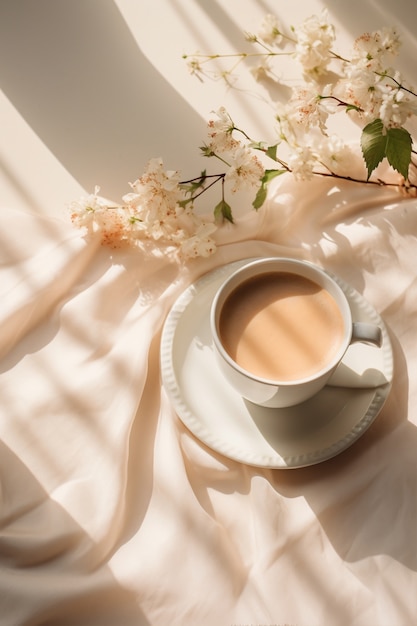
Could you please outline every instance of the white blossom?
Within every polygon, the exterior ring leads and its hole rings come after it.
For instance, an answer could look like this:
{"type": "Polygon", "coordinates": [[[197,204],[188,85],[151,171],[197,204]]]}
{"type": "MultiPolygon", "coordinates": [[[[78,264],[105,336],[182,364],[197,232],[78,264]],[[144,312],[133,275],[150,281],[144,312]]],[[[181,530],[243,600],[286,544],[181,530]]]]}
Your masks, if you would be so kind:
{"type": "Polygon", "coordinates": [[[98,195],[100,188],[96,185],[94,193],[88,195],[88,196],[80,198],[78,201],[74,201],[69,205],[69,209],[71,220],[77,227],[84,227],[92,231],[94,227],[94,218],[96,213],[102,210],[104,202],[100,198],[98,195]]]}
{"type": "Polygon", "coordinates": [[[181,256],[186,259],[201,257],[208,257],[216,251],[216,246],[215,242],[211,236],[216,230],[217,228],[213,223],[209,223],[202,221],[195,230],[195,234],[184,239],[180,247],[181,256]]]}
{"type": "Polygon", "coordinates": [[[354,157],[351,147],[346,144],[339,136],[333,134],[330,136],[323,136],[317,151],[318,153],[318,160],[331,172],[338,175],[343,175],[348,171],[354,157]]]}
{"type": "Polygon", "coordinates": [[[370,121],[378,117],[379,108],[381,103],[381,94],[377,87],[377,76],[374,71],[369,68],[358,66],[351,67],[347,77],[339,82],[334,92],[343,100],[349,104],[357,107],[360,118],[364,121],[370,121]]]}
{"type": "Polygon", "coordinates": [[[400,40],[395,28],[385,28],[371,33],[364,33],[354,41],[354,53],[351,61],[352,65],[377,71],[382,71],[385,69],[384,65],[387,61],[387,57],[395,56],[398,52],[400,44],[400,40]]]}
{"type": "Polygon", "coordinates": [[[298,146],[294,148],[288,160],[288,164],[294,176],[298,180],[310,180],[313,176],[313,171],[316,164],[316,157],[310,146],[305,145],[303,146],[298,146]]]}
{"type": "Polygon", "coordinates": [[[379,116],[385,127],[402,127],[410,116],[417,114],[417,103],[406,99],[403,91],[395,91],[391,90],[382,96],[382,101],[379,112],[379,116]]]}
{"type": "Polygon", "coordinates": [[[389,79],[381,80],[378,86],[379,88],[381,101],[379,111],[379,117],[382,121],[385,127],[402,127],[411,116],[417,114],[417,98],[411,99],[407,93],[397,86],[403,82],[398,72],[393,75],[398,84],[393,84],[389,79]]]}
{"type": "Polygon", "coordinates": [[[148,233],[154,240],[167,237],[176,229],[175,223],[179,202],[184,199],[184,194],[179,184],[179,173],[175,171],[164,171],[162,159],[156,158],[150,160],[146,169],[142,176],[130,185],[135,193],[128,194],[123,197],[123,201],[134,211],[135,218],[146,225],[148,233]]]}
{"type": "MultiPolygon", "coordinates": [[[[286,105],[286,117],[289,123],[293,126],[299,127],[304,132],[312,127],[318,127],[321,131],[325,132],[325,125],[328,115],[324,102],[320,97],[317,88],[313,85],[307,85],[302,87],[295,87],[289,100],[286,105]]],[[[323,93],[327,93],[326,89],[323,93]]]]}
{"type": "Polygon", "coordinates": [[[149,161],[146,169],[143,175],[133,183],[131,183],[131,187],[138,193],[146,193],[152,195],[156,192],[168,196],[172,196],[174,203],[180,194],[178,185],[180,178],[178,171],[165,171],[162,159],[160,158],[154,158],[149,161]]]}
{"type": "Polygon", "coordinates": [[[277,17],[271,14],[267,14],[264,18],[259,28],[258,33],[258,37],[265,43],[269,45],[277,45],[281,44],[282,40],[282,29],[277,17]]]}
{"type": "Polygon", "coordinates": [[[398,86],[405,83],[398,72],[392,72],[393,76],[377,73],[372,69],[358,65],[354,65],[349,69],[348,77],[340,81],[337,86],[337,94],[348,103],[358,107],[359,111],[353,114],[365,123],[380,118],[386,127],[397,126],[402,126],[410,116],[417,114],[417,98],[408,94],[398,86]]]}
{"type": "Polygon", "coordinates": [[[208,123],[208,137],[209,139],[207,147],[213,153],[218,155],[234,151],[240,146],[240,142],[233,137],[232,132],[235,127],[232,119],[224,107],[221,107],[216,113],[218,119],[211,119],[208,123]]]}
{"type": "Polygon", "coordinates": [[[121,247],[127,243],[129,238],[126,235],[126,231],[129,227],[129,217],[121,206],[109,206],[104,199],[100,198],[99,194],[99,187],[96,187],[94,193],[80,199],[71,203],[69,207],[71,220],[75,226],[85,229],[88,234],[100,233],[102,244],[115,248],[121,247]]]}
{"type": "Polygon", "coordinates": [[[217,120],[210,120],[210,126],[215,132],[222,133],[231,133],[234,128],[234,123],[231,117],[227,111],[225,107],[221,106],[218,110],[214,112],[217,116],[217,120]]]}
{"type": "Polygon", "coordinates": [[[129,232],[130,224],[129,216],[121,206],[110,206],[101,198],[97,195],[100,188],[96,187],[95,192],[77,201],[72,202],[69,207],[71,219],[74,225],[80,228],[85,228],[87,233],[90,235],[98,233],[103,244],[113,248],[118,248],[126,245],[130,245],[129,236],[125,233],[129,232]]]}
{"type": "Polygon", "coordinates": [[[232,152],[240,147],[241,143],[233,137],[230,133],[226,132],[218,132],[211,129],[209,122],[208,137],[208,142],[205,148],[210,152],[215,155],[224,155],[232,152]]]}
{"type": "Polygon", "coordinates": [[[226,173],[225,180],[232,182],[232,192],[236,192],[240,188],[251,188],[259,186],[260,180],[264,174],[264,169],[260,161],[251,149],[246,146],[239,146],[229,157],[230,167],[226,173]]]}
{"type": "Polygon", "coordinates": [[[297,41],[294,54],[295,58],[302,66],[306,77],[317,77],[324,73],[332,57],[332,48],[335,38],[335,31],[333,26],[328,21],[327,11],[325,9],[320,16],[313,16],[304,21],[300,27],[296,30],[297,41]]]}

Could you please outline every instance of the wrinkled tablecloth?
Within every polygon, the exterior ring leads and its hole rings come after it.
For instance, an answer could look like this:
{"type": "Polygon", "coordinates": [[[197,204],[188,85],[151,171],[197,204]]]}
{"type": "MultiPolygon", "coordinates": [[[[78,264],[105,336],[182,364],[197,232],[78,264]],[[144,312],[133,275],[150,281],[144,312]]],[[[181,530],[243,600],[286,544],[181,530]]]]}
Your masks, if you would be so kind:
{"type": "Polygon", "coordinates": [[[2,207],[0,214],[1,259],[0,360],[0,616],[4,626],[61,625],[115,626],[262,626],[412,626],[417,614],[416,586],[417,302],[417,200],[402,198],[387,189],[324,179],[296,183],[289,174],[276,182],[263,209],[246,211],[217,232],[218,251],[211,257],[179,265],[162,255],[144,256],[140,251],[110,250],[84,238],[63,215],[52,218],[2,207]],[[347,450],[324,463],[291,470],[253,467],[227,458],[200,443],[179,420],[160,379],[160,333],[169,310],[186,287],[213,268],[241,258],[279,254],[310,260],[339,275],[365,297],[381,315],[389,331],[394,353],[394,380],[386,403],[369,429],[347,450]]]}
{"type": "MultiPolygon", "coordinates": [[[[105,248],[73,227],[62,205],[102,184],[101,194],[117,202],[150,158],[161,156],[167,169],[200,172],[196,150],[203,140],[209,113],[224,104],[239,126],[267,141],[274,113],[266,97],[253,98],[250,71],[234,91],[219,81],[198,82],[186,69],[182,53],[236,51],[242,44],[242,31],[258,28],[262,15],[273,10],[288,28],[326,6],[341,35],[342,51],[363,31],[396,24],[404,41],[400,70],[413,79],[417,46],[413,3],[403,0],[297,1],[118,0],[2,1],[0,11],[2,141],[0,153],[0,626],[413,626],[417,619],[417,199],[402,197],[393,189],[322,178],[298,183],[287,173],[272,181],[267,203],[257,213],[244,199],[236,206],[235,224],[225,223],[216,233],[217,253],[180,265],[163,254],[105,248]],[[392,387],[381,412],[355,443],[329,460],[305,467],[282,469],[240,463],[201,442],[182,422],[161,376],[160,353],[164,324],[175,302],[191,284],[215,269],[238,260],[268,255],[290,256],[311,261],[340,277],[361,294],[383,319],[391,341],[394,361],[392,387]]],[[[201,396],[202,406],[214,389],[201,396]]]]}

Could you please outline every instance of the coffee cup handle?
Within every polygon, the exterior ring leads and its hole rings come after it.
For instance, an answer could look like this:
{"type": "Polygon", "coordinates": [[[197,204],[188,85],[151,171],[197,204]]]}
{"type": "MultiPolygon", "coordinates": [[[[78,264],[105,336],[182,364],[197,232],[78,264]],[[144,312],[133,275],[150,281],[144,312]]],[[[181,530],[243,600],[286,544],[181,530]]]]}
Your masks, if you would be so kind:
{"type": "Polygon", "coordinates": [[[369,323],[363,322],[353,322],[352,335],[351,343],[360,342],[369,343],[375,345],[379,347],[382,345],[382,331],[380,327],[376,324],[369,323]]]}

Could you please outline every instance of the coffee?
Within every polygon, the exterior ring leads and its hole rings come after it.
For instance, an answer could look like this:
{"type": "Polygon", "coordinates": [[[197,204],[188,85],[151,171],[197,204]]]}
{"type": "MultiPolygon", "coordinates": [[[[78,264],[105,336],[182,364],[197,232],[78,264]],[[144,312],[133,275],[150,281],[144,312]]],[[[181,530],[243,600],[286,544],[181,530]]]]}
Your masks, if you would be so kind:
{"type": "Polygon", "coordinates": [[[326,366],[336,354],[343,340],[344,334],[344,319],[335,300],[328,291],[308,278],[287,272],[269,272],[247,280],[237,287],[227,298],[222,309],[219,325],[221,339],[224,347],[235,362],[246,371],[256,376],[270,380],[287,381],[306,378],[316,373],[326,366]]]}

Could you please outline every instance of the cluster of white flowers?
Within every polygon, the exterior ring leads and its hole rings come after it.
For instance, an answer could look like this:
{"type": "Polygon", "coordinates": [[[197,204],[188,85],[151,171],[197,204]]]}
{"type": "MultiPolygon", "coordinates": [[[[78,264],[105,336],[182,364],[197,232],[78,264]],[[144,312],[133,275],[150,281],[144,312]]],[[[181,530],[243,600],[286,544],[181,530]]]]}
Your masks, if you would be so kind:
{"type": "Polygon", "coordinates": [[[239,143],[233,136],[234,124],[232,119],[224,107],[220,107],[216,113],[217,119],[210,119],[208,123],[208,142],[207,146],[213,153],[220,154],[225,154],[233,152],[239,145],[239,143]]]}
{"type": "Polygon", "coordinates": [[[356,39],[353,46],[353,54],[351,60],[352,64],[359,67],[376,71],[381,71],[388,60],[397,55],[400,48],[400,39],[398,34],[394,28],[390,28],[384,27],[378,31],[363,34],[356,39]]]}
{"type": "Polygon", "coordinates": [[[330,87],[323,88],[321,97],[317,96],[316,86],[311,84],[294,89],[291,97],[286,103],[277,106],[277,117],[280,127],[281,140],[286,142],[289,152],[288,165],[296,178],[300,180],[307,180],[311,178],[319,167],[324,168],[337,174],[341,174],[352,155],[352,148],[339,137],[328,132],[327,125],[328,118],[335,110],[336,103],[330,96],[330,87]]]}
{"type": "Polygon", "coordinates": [[[333,91],[336,95],[357,107],[357,115],[365,122],[378,118],[382,120],[385,127],[398,127],[403,125],[410,116],[417,113],[417,103],[415,97],[410,97],[403,88],[406,87],[406,82],[399,72],[393,69],[391,65],[394,57],[398,54],[400,43],[398,34],[394,28],[384,28],[372,33],[365,33],[356,40],[353,47],[353,53],[349,62],[344,64],[344,74],[335,86],[333,91]]]}
{"type": "MultiPolygon", "coordinates": [[[[265,44],[270,45],[280,46],[283,42],[282,27],[277,17],[271,14],[267,14],[264,18],[259,28],[257,35],[265,44]]],[[[251,41],[251,36],[247,34],[247,39],[251,41]]]]}
{"type": "Polygon", "coordinates": [[[175,251],[181,259],[210,256],[215,250],[216,246],[212,236],[217,227],[213,221],[206,220],[196,215],[191,206],[185,202],[185,194],[180,184],[178,171],[164,171],[162,159],[151,159],[143,175],[131,184],[133,191],[123,197],[123,206],[110,206],[98,196],[99,189],[95,188],[95,193],[70,205],[71,219],[76,226],[85,228],[88,234],[96,233],[100,237],[103,244],[115,248],[130,246],[140,246],[145,242],[152,241],[175,251]]]}
{"type": "Polygon", "coordinates": [[[120,247],[124,241],[128,239],[126,232],[130,227],[130,223],[127,215],[122,207],[109,207],[105,201],[99,195],[100,188],[96,186],[94,193],[80,199],[71,203],[69,207],[71,220],[75,226],[85,229],[90,234],[99,233],[103,244],[113,247],[120,247]]]}
{"type": "MultiPolygon", "coordinates": [[[[347,60],[334,53],[335,29],[328,21],[327,10],[320,15],[309,18],[295,30],[293,39],[287,38],[286,44],[292,48],[292,55],[301,66],[304,80],[302,84],[292,87],[292,94],[288,101],[277,105],[277,115],[280,131],[280,140],[285,142],[290,155],[287,163],[298,179],[307,179],[324,169],[334,174],[340,174],[348,162],[351,148],[328,131],[328,118],[339,112],[347,113],[362,127],[376,119],[380,119],[384,128],[402,127],[411,116],[417,114],[417,98],[398,71],[391,68],[394,56],[398,53],[400,42],[398,34],[394,28],[386,28],[360,36],[354,43],[351,57],[347,60]]],[[[253,41],[269,41],[274,44],[272,38],[265,37],[266,25],[264,21],[257,35],[252,36],[253,41]]],[[[270,15],[267,23],[275,24],[276,31],[283,32],[270,15]]]]}
{"type": "MultiPolygon", "coordinates": [[[[136,181],[130,184],[132,191],[123,196],[121,205],[111,206],[99,195],[99,187],[95,189],[94,193],[70,204],[70,216],[74,225],[85,229],[87,234],[100,236],[103,244],[115,248],[130,246],[144,247],[144,243],[151,241],[162,247],[173,250],[178,258],[185,259],[208,256],[215,252],[217,246],[212,236],[219,226],[215,218],[205,219],[193,210],[194,191],[197,196],[204,192],[206,180],[212,178],[203,173],[190,181],[181,182],[179,171],[165,171],[162,158],[153,158],[149,162],[145,171],[136,181]]],[[[220,108],[215,119],[208,121],[208,142],[204,150],[205,156],[216,156],[227,167],[225,172],[213,178],[226,181],[232,194],[241,189],[259,187],[264,169],[254,150],[233,137],[234,123],[224,108],[220,108]]]]}
{"type": "Polygon", "coordinates": [[[302,65],[306,77],[320,77],[327,69],[329,64],[333,57],[332,49],[335,39],[335,29],[328,21],[327,16],[327,12],[324,10],[320,16],[313,16],[307,19],[298,29],[294,55],[297,61],[302,65]]]}
{"type": "Polygon", "coordinates": [[[232,134],[235,129],[234,123],[224,107],[220,107],[216,113],[217,119],[209,121],[208,125],[209,129],[209,141],[207,146],[207,150],[210,155],[218,157],[227,167],[225,174],[225,180],[232,184],[231,190],[233,194],[240,189],[251,189],[259,187],[260,180],[264,174],[264,167],[252,148],[240,141],[232,134]]]}
{"type": "MultiPolygon", "coordinates": [[[[391,65],[399,50],[400,37],[394,28],[385,28],[361,35],[354,43],[349,58],[342,57],[334,50],[336,39],[335,27],[329,22],[328,10],[324,9],[320,15],[310,17],[287,33],[278,18],[271,14],[266,15],[256,33],[245,32],[246,41],[261,48],[252,55],[257,64],[250,69],[257,80],[277,80],[280,73],[274,70],[273,61],[278,63],[283,53],[295,60],[301,71],[301,80],[291,79],[288,85],[292,94],[286,102],[276,104],[276,116],[279,126],[278,144],[285,144],[286,160],[277,159],[283,168],[290,170],[297,179],[308,179],[318,173],[342,176],[352,156],[352,148],[331,132],[330,118],[337,114],[347,115],[362,129],[376,120],[380,120],[383,134],[397,128],[402,129],[410,117],[417,114],[417,93],[391,65]]],[[[232,132],[234,128],[229,115],[222,109],[219,123],[213,126],[213,138],[217,141],[212,153],[233,152],[246,159],[232,132]]],[[[204,75],[202,63],[203,54],[191,60],[192,72],[202,79],[204,75]]],[[[251,58],[251,53],[225,55],[227,59],[234,57],[231,73],[241,61],[251,58]]],[[[220,74],[230,82],[227,70],[220,74]]],[[[234,159],[229,155],[227,162],[231,163],[234,159]]],[[[217,61],[221,55],[212,55],[217,61]]],[[[408,179],[403,169],[403,179],[408,179]]],[[[405,150],[405,134],[402,134],[405,150]]]]}

